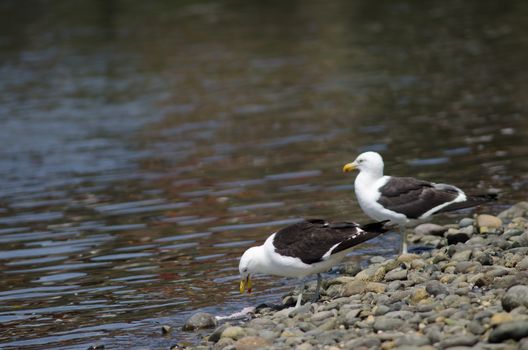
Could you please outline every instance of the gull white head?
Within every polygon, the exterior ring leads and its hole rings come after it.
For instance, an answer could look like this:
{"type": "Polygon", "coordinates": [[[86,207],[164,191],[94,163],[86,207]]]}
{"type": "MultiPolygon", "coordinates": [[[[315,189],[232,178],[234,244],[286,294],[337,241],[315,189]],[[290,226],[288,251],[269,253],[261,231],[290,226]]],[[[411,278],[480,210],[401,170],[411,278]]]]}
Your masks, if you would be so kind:
{"type": "Polygon", "coordinates": [[[244,293],[246,289],[249,294],[252,290],[251,278],[251,274],[258,273],[259,271],[259,266],[261,251],[261,246],[257,247],[252,247],[246,250],[242,256],[239,263],[239,270],[241,278],[240,283],[240,292],[244,293]]]}
{"type": "Polygon", "coordinates": [[[380,154],[376,152],[369,151],[361,154],[352,162],[347,164],[343,167],[343,172],[349,172],[357,169],[361,172],[369,173],[377,177],[383,176],[383,172],[384,164],[383,160],[380,154]]]}

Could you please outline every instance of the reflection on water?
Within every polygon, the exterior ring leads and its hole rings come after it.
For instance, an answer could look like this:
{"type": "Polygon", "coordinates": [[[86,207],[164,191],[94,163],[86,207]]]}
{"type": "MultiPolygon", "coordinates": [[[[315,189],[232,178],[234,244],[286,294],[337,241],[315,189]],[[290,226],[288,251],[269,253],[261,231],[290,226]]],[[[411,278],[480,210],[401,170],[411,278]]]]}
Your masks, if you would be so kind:
{"type": "MultiPolygon", "coordinates": [[[[138,345],[166,348],[178,341],[197,341],[194,334],[178,332],[161,338],[159,324],[179,326],[194,309],[225,315],[261,301],[276,300],[294,285],[286,279],[264,278],[257,281],[255,297],[239,296],[236,285],[238,256],[248,247],[263,240],[271,231],[305,217],[368,221],[354,202],[352,178],[341,173],[341,166],[366,149],[383,152],[389,172],[451,182],[478,193],[493,187],[503,192],[500,206],[526,198],[528,179],[528,121],[526,114],[526,3],[519,1],[503,3],[464,2],[420,3],[404,1],[337,1],[243,2],[37,1],[3,1],[0,6],[7,20],[0,23],[0,275],[3,281],[0,293],[1,348],[85,348],[96,343],[123,348],[138,345]]],[[[390,234],[387,239],[365,245],[350,257],[395,253],[399,236],[390,234]]]]}

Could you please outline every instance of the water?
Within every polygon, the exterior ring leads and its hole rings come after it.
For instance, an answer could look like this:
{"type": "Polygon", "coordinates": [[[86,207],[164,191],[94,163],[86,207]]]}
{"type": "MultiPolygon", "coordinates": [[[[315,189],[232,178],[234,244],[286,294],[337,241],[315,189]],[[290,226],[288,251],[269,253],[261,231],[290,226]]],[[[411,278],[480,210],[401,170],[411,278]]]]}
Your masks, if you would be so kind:
{"type": "MultiPolygon", "coordinates": [[[[0,250],[0,347],[5,348],[49,349],[84,349],[93,344],[105,344],[107,348],[166,348],[178,342],[197,342],[200,336],[176,330],[191,313],[199,309],[223,316],[263,301],[278,301],[295,283],[281,278],[258,278],[253,297],[238,295],[237,259],[246,248],[260,242],[275,229],[303,217],[370,221],[357,208],[352,191],[353,176],[341,173],[341,166],[366,149],[383,152],[389,173],[454,183],[472,192],[500,189],[501,202],[485,210],[494,213],[513,202],[526,199],[528,187],[527,48],[525,20],[528,10],[523,1],[503,3],[481,1],[426,3],[407,1],[362,1],[218,2],[196,1],[123,2],[108,1],[3,1],[0,5],[4,20],[0,21],[0,250]],[[161,336],[160,324],[173,325],[175,332],[161,336]]],[[[364,245],[349,258],[365,261],[365,256],[394,254],[399,236],[395,234],[364,245]]],[[[470,211],[437,218],[437,222],[452,222],[470,211]]]]}

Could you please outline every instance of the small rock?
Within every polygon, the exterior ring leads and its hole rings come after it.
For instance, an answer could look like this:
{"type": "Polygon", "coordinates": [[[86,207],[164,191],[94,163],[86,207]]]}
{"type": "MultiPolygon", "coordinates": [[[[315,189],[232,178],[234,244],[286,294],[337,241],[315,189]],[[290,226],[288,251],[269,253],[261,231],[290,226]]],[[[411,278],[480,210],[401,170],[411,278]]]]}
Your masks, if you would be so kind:
{"type": "Polygon", "coordinates": [[[404,269],[406,270],[401,269],[401,270],[396,269],[389,272],[385,275],[385,280],[391,282],[389,281],[402,280],[406,280],[407,278],[407,276],[408,270],[404,269]]]}
{"type": "Polygon", "coordinates": [[[349,262],[342,267],[342,274],[350,276],[354,276],[362,270],[359,262],[349,262]]]}
{"type": "Polygon", "coordinates": [[[447,337],[441,341],[440,340],[440,344],[439,344],[441,348],[446,348],[458,346],[472,346],[478,342],[478,337],[473,335],[463,335],[459,336],[451,336],[447,337]]]}
{"type": "Polygon", "coordinates": [[[413,304],[416,304],[425,299],[429,296],[425,288],[418,288],[413,291],[413,292],[410,299],[413,304]]]}
{"type": "Polygon", "coordinates": [[[361,294],[367,292],[382,293],[386,291],[387,285],[383,283],[373,282],[369,282],[361,280],[355,280],[347,283],[344,287],[341,292],[341,296],[346,297],[354,295],[361,294]]]}
{"type": "Polygon", "coordinates": [[[188,331],[196,330],[198,329],[213,328],[217,326],[217,321],[214,316],[208,313],[201,312],[192,315],[185,323],[181,330],[188,331]]]}
{"type": "Polygon", "coordinates": [[[162,334],[165,334],[163,335],[170,333],[172,328],[171,327],[167,325],[163,325],[161,328],[162,334]]]}
{"type": "Polygon", "coordinates": [[[456,262],[466,261],[470,260],[472,252],[471,250],[467,249],[465,250],[459,251],[453,254],[452,258],[451,259],[456,262]]]}
{"type": "Polygon", "coordinates": [[[489,231],[489,229],[497,229],[501,227],[502,225],[502,221],[500,218],[490,215],[486,214],[482,214],[477,216],[477,221],[476,219],[477,224],[480,233],[484,233],[489,231]]]}
{"type": "Polygon", "coordinates": [[[522,285],[516,285],[508,289],[508,290],[504,295],[501,300],[503,309],[507,311],[510,311],[519,306],[523,306],[528,307],[528,286],[522,285]]]}
{"type": "Polygon", "coordinates": [[[462,228],[474,225],[475,221],[474,219],[470,218],[462,218],[459,223],[459,227],[462,228]]]}
{"type": "Polygon", "coordinates": [[[241,327],[237,326],[227,326],[229,327],[225,328],[221,335],[221,338],[229,338],[235,340],[237,340],[242,338],[247,335],[246,334],[245,330],[241,327]]]}
{"type": "Polygon", "coordinates": [[[522,260],[517,263],[516,268],[519,270],[524,270],[528,269],[528,256],[527,256],[522,259],[522,260]]]}
{"type": "Polygon", "coordinates": [[[502,212],[498,215],[499,218],[503,220],[511,220],[518,217],[528,216],[528,202],[520,202],[502,212]]]}
{"type": "Polygon", "coordinates": [[[399,256],[398,255],[397,261],[401,263],[410,263],[417,259],[421,259],[420,255],[414,254],[403,254],[399,256]]]}
{"type": "Polygon", "coordinates": [[[379,282],[384,279],[385,273],[385,268],[382,266],[372,266],[358,273],[355,277],[357,280],[370,281],[379,282]]]}
{"type": "Polygon", "coordinates": [[[447,295],[448,293],[449,295],[448,288],[439,282],[435,280],[432,280],[426,283],[426,290],[428,294],[435,296],[438,295],[443,294],[447,295]]]}
{"type": "Polygon", "coordinates": [[[297,350],[313,350],[313,345],[308,342],[305,342],[301,344],[296,347],[297,350]]]}
{"type": "MultiPolygon", "coordinates": [[[[235,341],[233,339],[229,338],[221,338],[212,348],[212,350],[237,350],[234,346],[235,341]]],[[[180,350],[187,349],[187,347],[185,346],[175,348],[171,348],[171,350],[180,350]]]]}
{"type": "Polygon", "coordinates": [[[473,261],[462,261],[458,263],[457,263],[455,267],[455,272],[458,273],[476,273],[481,271],[482,270],[482,266],[479,262],[473,261]]]}
{"type": "Polygon", "coordinates": [[[427,336],[412,334],[408,334],[403,336],[396,339],[395,344],[397,346],[407,345],[420,346],[428,345],[430,344],[430,340],[427,336]]]}
{"type": "Polygon", "coordinates": [[[304,335],[304,332],[297,328],[288,328],[284,329],[280,336],[283,337],[300,337],[304,335]]]}
{"type": "Polygon", "coordinates": [[[103,345],[92,345],[87,348],[87,350],[104,350],[105,348],[105,346],[103,345]]]}
{"type": "Polygon", "coordinates": [[[489,338],[489,342],[494,343],[499,343],[504,341],[510,339],[518,340],[528,336],[528,321],[518,321],[516,322],[512,322],[501,324],[490,333],[489,338]]]}
{"type": "Polygon", "coordinates": [[[335,316],[334,312],[330,310],[328,311],[324,311],[318,312],[313,315],[311,319],[314,322],[319,322],[331,317],[335,316]]]}
{"type": "Polygon", "coordinates": [[[464,243],[468,241],[471,237],[471,235],[465,232],[461,231],[457,231],[453,232],[447,232],[446,237],[448,245],[455,245],[458,243],[464,243]]]}
{"type": "Polygon", "coordinates": [[[436,224],[429,223],[425,223],[417,226],[414,230],[416,234],[416,235],[423,236],[430,235],[439,236],[443,236],[444,232],[448,229],[444,227],[436,224]]]}
{"type": "Polygon", "coordinates": [[[383,331],[394,330],[399,329],[402,325],[403,327],[404,322],[403,320],[396,318],[391,318],[383,316],[377,318],[374,322],[373,327],[376,331],[383,331]]]}
{"type": "Polygon", "coordinates": [[[219,341],[221,337],[222,333],[227,327],[231,326],[231,324],[227,323],[225,323],[216,328],[213,332],[208,338],[208,341],[215,343],[219,341]]]}
{"type": "Polygon", "coordinates": [[[509,322],[513,321],[513,317],[512,315],[508,313],[503,312],[501,313],[494,314],[491,318],[490,323],[491,326],[496,326],[500,324],[509,322]]]}
{"type": "Polygon", "coordinates": [[[350,341],[349,341],[345,344],[344,348],[349,349],[360,349],[364,348],[371,349],[376,349],[380,347],[381,343],[380,339],[376,337],[363,337],[361,338],[354,339],[350,341]]]}
{"type": "Polygon", "coordinates": [[[376,316],[380,316],[384,315],[391,310],[390,309],[388,306],[384,305],[377,305],[373,310],[374,315],[376,316]]]}
{"type": "Polygon", "coordinates": [[[271,345],[270,341],[264,338],[257,336],[247,336],[242,338],[235,342],[234,346],[235,346],[236,350],[252,350],[265,348],[269,348],[271,345]]]}
{"type": "Polygon", "coordinates": [[[474,320],[475,321],[471,321],[467,326],[467,328],[472,334],[479,335],[483,334],[486,330],[478,321],[474,320]]]}

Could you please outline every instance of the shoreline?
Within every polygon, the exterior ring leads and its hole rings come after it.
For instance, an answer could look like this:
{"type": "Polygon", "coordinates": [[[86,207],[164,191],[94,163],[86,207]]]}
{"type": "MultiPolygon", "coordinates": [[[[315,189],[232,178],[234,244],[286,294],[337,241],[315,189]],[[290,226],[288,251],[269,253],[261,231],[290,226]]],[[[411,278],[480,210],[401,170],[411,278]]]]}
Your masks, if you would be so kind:
{"type": "MultiPolygon", "coordinates": [[[[519,202],[496,216],[483,214],[472,218],[464,218],[457,223],[442,226],[428,223],[417,226],[412,233],[408,229],[411,245],[434,246],[432,250],[393,258],[373,257],[367,267],[362,270],[343,268],[344,273],[323,283],[320,300],[314,303],[309,301],[315,288],[315,282],[307,283],[303,305],[296,309],[289,307],[276,311],[266,307],[260,308],[250,320],[203,323],[203,327],[198,324],[196,328],[209,328],[216,326],[194,349],[299,349],[303,350],[322,349],[336,350],[341,349],[450,349],[454,350],[473,349],[528,349],[528,202],[519,202]]],[[[290,305],[294,299],[295,290],[283,298],[283,304],[290,305]]]]}

